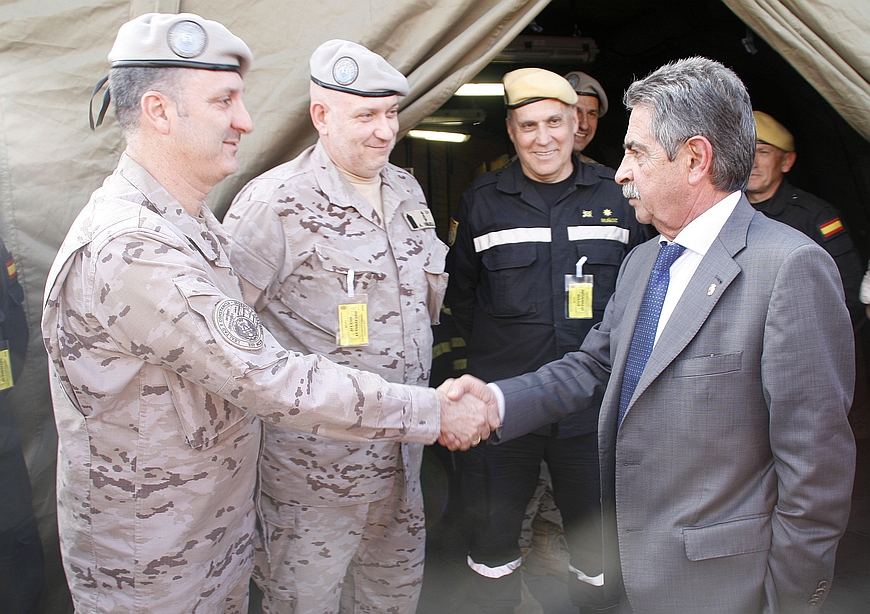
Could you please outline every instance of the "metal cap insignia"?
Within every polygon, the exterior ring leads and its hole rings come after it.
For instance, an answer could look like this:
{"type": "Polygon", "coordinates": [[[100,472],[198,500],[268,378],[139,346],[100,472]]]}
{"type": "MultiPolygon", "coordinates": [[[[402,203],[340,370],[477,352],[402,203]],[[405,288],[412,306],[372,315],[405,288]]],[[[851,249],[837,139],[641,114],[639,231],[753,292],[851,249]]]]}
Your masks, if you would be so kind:
{"type": "Polygon", "coordinates": [[[255,310],[241,301],[234,299],[224,299],[216,305],[213,315],[213,321],[218,331],[225,340],[235,347],[245,350],[260,350],[264,345],[264,329],[255,310]]]}
{"type": "Polygon", "coordinates": [[[359,72],[359,68],[357,62],[351,57],[345,56],[338,59],[333,66],[333,77],[338,84],[345,86],[352,84],[357,79],[359,72]]]}
{"type": "Polygon", "coordinates": [[[191,21],[179,21],[170,28],[167,34],[167,42],[171,50],[180,57],[185,58],[193,58],[202,54],[206,47],[208,41],[208,37],[204,28],[198,23],[191,21]]]}

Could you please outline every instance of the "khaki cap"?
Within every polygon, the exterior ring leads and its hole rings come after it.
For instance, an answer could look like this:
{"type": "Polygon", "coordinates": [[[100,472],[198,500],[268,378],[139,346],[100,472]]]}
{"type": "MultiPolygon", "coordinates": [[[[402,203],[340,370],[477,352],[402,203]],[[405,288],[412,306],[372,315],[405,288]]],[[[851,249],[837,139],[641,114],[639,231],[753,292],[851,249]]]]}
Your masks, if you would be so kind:
{"type": "Polygon", "coordinates": [[[253,56],[247,45],[220,23],[204,19],[198,15],[187,13],[173,14],[149,13],[138,17],[122,25],[108,57],[112,67],[179,67],[238,72],[243,78],[252,64],[253,56]]]}
{"type": "Polygon", "coordinates": [[[598,81],[584,72],[578,71],[571,71],[565,75],[565,78],[573,88],[578,95],[596,97],[599,101],[599,117],[604,116],[608,109],[608,100],[606,94],[598,81]]]}
{"type": "Polygon", "coordinates": [[[334,39],[321,44],[313,53],[309,61],[311,80],[316,84],[325,88],[365,97],[407,96],[409,92],[408,82],[404,75],[388,63],[383,57],[356,43],[339,39],[334,39]]]}
{"type": "Polygon", "coordinates": [[[753,113],[756,123],[757,141],[774,146],[786,152],[791,152],[795,151],[793,136],[785,127],[772,117],[764,112],[754,111],[753,113]]]}
{"type": "Polygon", "coordinates": [[[510,109],[517,108],[527,104],[547,99],[555,99],[572,106],[577,102],[577,94],[568,81],[559,75],[550,71],[538,68],[522,68],[505,74],[503,78],[505,93],[505,106],[510,109]]]}

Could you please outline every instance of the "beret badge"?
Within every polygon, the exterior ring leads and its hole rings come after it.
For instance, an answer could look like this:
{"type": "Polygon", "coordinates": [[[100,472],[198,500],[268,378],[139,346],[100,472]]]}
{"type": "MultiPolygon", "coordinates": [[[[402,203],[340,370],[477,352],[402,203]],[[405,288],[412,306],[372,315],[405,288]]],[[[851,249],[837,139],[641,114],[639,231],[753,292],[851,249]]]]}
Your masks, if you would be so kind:
{"type": "Polygon", "coordinates": [[[357,78],[359,74],[359,68],[357,62],[352,58],[347,56],[343,56],[334,63],[332,73],[336,83],[343,86],[347,86],[353,83],[357,78]]]}
{"type": "Polygon", "coordinates": [[[180,21],[172,26],[167,33],[167,42],[173,53],[183,58],[194,58],[202,54],[207,46],[208,38],[204,28],[196,22],[186,20],[180,21]]]}

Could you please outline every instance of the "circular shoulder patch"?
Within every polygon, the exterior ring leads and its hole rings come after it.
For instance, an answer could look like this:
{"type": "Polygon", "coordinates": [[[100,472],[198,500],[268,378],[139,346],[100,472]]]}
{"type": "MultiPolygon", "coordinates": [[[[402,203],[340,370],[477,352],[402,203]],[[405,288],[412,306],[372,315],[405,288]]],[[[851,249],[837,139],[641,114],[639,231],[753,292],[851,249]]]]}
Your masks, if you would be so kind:
{"type": "Polygon", "coordinates": [[[205,50],[208,40],[207,33],[201,25],[195,22],[186,20],[178,22],[171,27],[167,34],[167,43],[172,52],[180,57],[189,59],[201,55],[205,50]]]}
{"type": "Polygon", "coordinates": [[[357,79],[359,72],[359,68],[357,62],[352,58],[347,56],[343,56],[336,61],[333,67],[333,77],[337,84],[344,86],[350,85],[357,79]]]}
{"type": "Polygon", "coordinates": [[[576,74],[572,73],[567,76],[567,80],[571,86],[576,92],[576,89],[579,83],[579,76],[576,74]]]}
{"type": "Polygon", "coordinates": [[[241,301],[233,299],[224,299],[216,305],[213,315],[213,321],[218,331],[227,342],[240,349],[247,350],[257,350],[262,348],[264,344],[264,338],[263,327],[255,310],[241,301]]]}

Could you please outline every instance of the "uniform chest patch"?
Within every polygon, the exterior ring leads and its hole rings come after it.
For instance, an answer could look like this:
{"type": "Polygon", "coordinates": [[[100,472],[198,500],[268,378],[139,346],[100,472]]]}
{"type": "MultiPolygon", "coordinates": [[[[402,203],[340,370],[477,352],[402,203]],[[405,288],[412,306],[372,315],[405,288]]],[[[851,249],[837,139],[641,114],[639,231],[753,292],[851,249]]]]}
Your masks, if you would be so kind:
{"type": "Polygon", "coordinates": [[[260,350],[264,344],[264,338],[263,327],[258,316],[253,308],[238,300],[232,299],[224,299],[216,305],[213,315],[213,321],[220,335],[229,343],[235,347],[245,350],[260,350]]]}
{"type": "Polygon", "coordinates": [[[429,209],[421,209],[423,210],[409,211],[403,214],[407,223],[412,230],[422,230],[436,227],[434,219],[429,209]]]}

